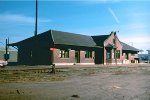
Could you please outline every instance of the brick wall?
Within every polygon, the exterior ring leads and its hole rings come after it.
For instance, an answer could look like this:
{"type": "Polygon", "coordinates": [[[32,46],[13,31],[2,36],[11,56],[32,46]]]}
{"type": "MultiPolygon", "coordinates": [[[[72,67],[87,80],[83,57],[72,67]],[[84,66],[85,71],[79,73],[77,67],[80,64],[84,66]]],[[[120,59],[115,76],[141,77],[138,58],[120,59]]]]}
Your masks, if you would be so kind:
{"type": "MultiPolygon", "coordinates": [[[[55,49],[53,52],[54,57],[53,61],[54,59],[54,64],[75,64],[76,63],[75,60],[75,50],[70,50],[69,53],[69,58],[62,58],[58,57],[60,56],[59,52],[60,54],[60,50],[59,49],[55,49]]],[[[80,53],[80,63],[94,63],[94,50],[92,53],[92,58],[85,58],[85,51],[81,50],[80,53]]]]}
{"type": "Polygon", "coordinates": [[[74,50],[70,50],[69,53],[69,58],[60,58],[59,56],[59,52],[60,50],[59,49],[55,49],[53,53],[54,55],[54,63],[74,63],[75,61],[75,51],[74,50]]]}
{"type": "MultiPolygon", "coordinates": [[[[116,62],[121,64],[122,62],[122,46],[117,36],[113,33],[111,33],[111,36],[109,38],[105,40],[104,45],[105,46],[107,46],[109,44],[113,44],[113,39],[115,39],[115,44],[114,45],[116,46],[116,50],[120,50],[120,59],[117,59],[117,62],[115,58],[112,58],[112,53],[111,55],[111,59],[108,63],[116,63],[116,62]]],[[[104,64],[106,64],[107,63],[106,60],[106,48],[104,48],[104,64]]],[[[114,52],[114,54],[115,54],[115,53],[114,52]]]]}
{"type": "Polygon", "coordinates": [[[93,60],[94,56],[94,50],[92,53],[92,58],[85,58],[85,51],[80,51],[80,63],[94,63],[94,58],[93,60]]]}
{"type": "Polygon", "coordinates": [[[136,53],[132,53],[132,54],[128,52],[124,52],[122,56],[123,62],[125,64],[131,63],[135,63],[135,58],[137,58],[138,57],[136,53]],[[126,57],[128,54],[128,60],[126,57]]]}

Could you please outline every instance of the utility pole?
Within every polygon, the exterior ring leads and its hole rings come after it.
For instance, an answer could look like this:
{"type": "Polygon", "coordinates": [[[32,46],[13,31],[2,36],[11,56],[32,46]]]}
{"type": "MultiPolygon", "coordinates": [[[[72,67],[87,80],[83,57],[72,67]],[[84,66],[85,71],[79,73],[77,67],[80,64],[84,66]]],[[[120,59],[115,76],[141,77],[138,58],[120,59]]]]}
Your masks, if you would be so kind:
{"type": "Polygon", "coordinates": [[[38,21],[38,0],[36,0],[36,13],[35,26],[35,32],[34,34],[36,37],[37,33],[38,21]]]}

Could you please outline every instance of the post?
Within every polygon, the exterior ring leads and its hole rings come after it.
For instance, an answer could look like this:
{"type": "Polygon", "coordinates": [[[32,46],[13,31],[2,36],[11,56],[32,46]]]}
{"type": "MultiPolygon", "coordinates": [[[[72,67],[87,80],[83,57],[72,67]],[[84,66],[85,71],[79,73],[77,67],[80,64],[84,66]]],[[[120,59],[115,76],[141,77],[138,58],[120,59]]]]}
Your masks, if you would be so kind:
{"type": "Polygon", "coordinates": [[[6,39],[5,51],[4,58],[6,61],[9,59],[8,50],[8,41],[10,41],[6,39]]]}
{"type": "Polygon", "coordinates": [[[117,66],[117,62],[116,51],[118,49],[113,50],[115,51],[114,55],[115,53],[115,62],[117,66]]]}
{"type": "Polygon", "coordinates": [[[55,64],[52,64],[52,69],[51,73],[55,74],[56,70],[55,72],[55,64]]]}
{"type": "Polygon", "coordinates": [[[53,63],[54,61],[54,52],[55,48],[50,48],[51,52],[51,56],[52,68],[51,73],[55,74],[56,70],[55,72],[55,64],[53,63]]]}
{"type": "Polygon", "coordinates": [[[7,45],[7,41],[8,42],[6,38],[6,43],[5,47],[6,51],[6,56],[8,51],[7,45]]]}

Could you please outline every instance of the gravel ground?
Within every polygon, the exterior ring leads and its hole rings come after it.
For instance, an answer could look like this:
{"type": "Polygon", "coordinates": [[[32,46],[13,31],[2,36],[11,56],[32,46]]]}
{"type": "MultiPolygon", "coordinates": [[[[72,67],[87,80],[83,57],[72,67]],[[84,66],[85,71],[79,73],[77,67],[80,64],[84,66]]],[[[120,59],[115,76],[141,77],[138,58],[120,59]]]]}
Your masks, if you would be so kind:
{"type": "MultiPolygon", "coordinates": [[[[11,81],[7,81],[3,83],[1,81],[0,86],[0,100],[150,100],[150,64],[135,64],[137,65],[115,66],[101,66],[87,67],[81,68],[81,66],[77,66],[69,68],[57,69],[59,71],[55,74],[63,75],[65,76],[65,80],[40,80],[45,76],[41,77],[40,77],[39,81],[35,80],[29,81],[11,81]]],[[[39,75],[42,74],[43,76],[43,73],[38,73],[39,75]]],[[[50,77],[54,75],[52,75],[47,76],[50,77]]],[[[33,74],[29,73],[27,74],[31,74],[30,76],[33,74]]],[[[1,72],[1,74],[5,74],[3,73],[1,72]]],[[[2,75],[1,78],[2,80],[2,75]]]]}

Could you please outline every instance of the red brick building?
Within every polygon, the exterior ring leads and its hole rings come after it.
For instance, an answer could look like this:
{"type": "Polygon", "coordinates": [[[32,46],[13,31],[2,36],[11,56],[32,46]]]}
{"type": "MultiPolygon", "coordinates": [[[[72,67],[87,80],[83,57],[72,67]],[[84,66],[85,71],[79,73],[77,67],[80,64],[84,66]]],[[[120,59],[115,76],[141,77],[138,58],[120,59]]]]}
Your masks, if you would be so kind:
{"type": "Polygon", "coordinates": [[[109,35],[104,35],[96,36],[92,36],[94,40],[98,47],[99,46],[103,47],[103,50],[102,48],[100,52],[99,50],[95,52],[95,63],[100,64],[121,64],[138,63],[139,61],[138,54],[136,54],[140,51],[139,50],[131,46],[126,44],[126,43],[121,42],[118,38],[116,34],[116,32],[113,32],[109,35]],[[101,52],[101,54],[99,53],[101,52]]]}
{"type": "Polygon", "coordinates": [[[113,32],[109,35],[104,35],[96,36],[92,36],[97,45],[98,46],[102,46],[103,48],[102,50],[101,48],[101,55],[99,55],[100,53],[99,51],[96,51],[95,54],[96,61],[95,61],[98,65],[99,63],[106,64],[121,64],[122,62],[122,56],[121,58],[122,50],[122,45],[117,36],[115,32],[113,32]]]}
{"type": "MultiPolygon", "coordinates": [[[[82,35],[73,33],[63,32],[54,30],[50,30],[45,32],[19,42],[11,44],[8,45],[11,46],[17,46],[18,50],[18,62],[19,64],[23,64],[40,65],[40,64],[45,65],[55,64],[56,65],[64,65],[83,64],[122,64],[125,59],[124,57],[124,53],[129,54],[136,54],[138,51],[138,49],[134,50],[125,50],[123,46],[124,46],[122,42],[120,42],[115,32],[113,32],[109,35],[91,36],[82,35]]],[[[128,46],[126,46],[130,48],[132,47],[128,46]]],[[[135,59],[133,57],[133,59],[131,61],[135,59]]]]}
{"type": "Polygon", "coordinates": [[[82,35],[78,34],[64,32],[52,30],[50,30],[48,31],[43,33],[24,40],[16,43],[10,44],[12,46],[17,46],[18,48],[18,62],[19,64],[23,64],[40,65],[40,64],[45,65],[55,64],[58,65],[71,65],[79,63],[82,64],[94,64],[94,53],[95,49],[99,49],[101,48],[100,46],[96,46],[96,44],[91,36],[82,35]]]}
{"type": "Polygon", "coordinates": [[[139,61],[138,54],[139,50],[127,44],[122,42],[123,47],[122,50],[122,54],[123,64],[135,63],[139,63],[139,61]]]}

